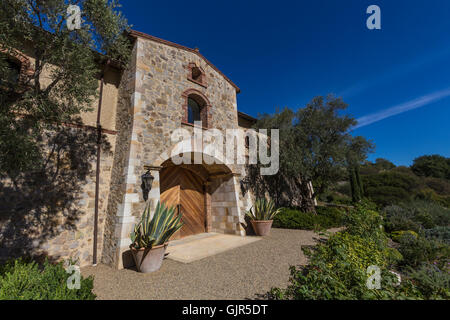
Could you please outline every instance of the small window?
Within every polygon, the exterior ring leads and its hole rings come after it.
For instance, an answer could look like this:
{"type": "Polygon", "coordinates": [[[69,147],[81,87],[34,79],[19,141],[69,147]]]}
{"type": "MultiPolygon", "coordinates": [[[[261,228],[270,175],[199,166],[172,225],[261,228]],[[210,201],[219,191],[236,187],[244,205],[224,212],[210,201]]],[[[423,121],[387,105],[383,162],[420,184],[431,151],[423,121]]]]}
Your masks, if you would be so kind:
{"type": "Polygon", "coordinates": [[[0,80],[0,84],[3,85],[16,85],[19,81],[20,74],[21,70],[21,65],[10,60],[6,60],[4,66],[4,72],[1,77],[0,80]]]}
{"type": "Polygon", "coordinates": [[[201,68],[195,67],[193,68],[192,69],[192,79],[199,82],[202,82],[202,73],[200,69],[201,68]]]}
{"type": "Polygon", "coordinates": [[[188,98],[188,123],[194,124],[195,121],[201,121],[201,113],[200,115],[201,109],[199,105],[194,99],[190,98],[188,98]]]}
{"type": "Polygon", "coordinates": [[[204,87],[207,87],[206,78],[205,72],[204,72],[202,68],[198,66],[194,63],[189,63],[188,68],[188,70],[187,79],[194,82],[195,83],[204,87]]]}

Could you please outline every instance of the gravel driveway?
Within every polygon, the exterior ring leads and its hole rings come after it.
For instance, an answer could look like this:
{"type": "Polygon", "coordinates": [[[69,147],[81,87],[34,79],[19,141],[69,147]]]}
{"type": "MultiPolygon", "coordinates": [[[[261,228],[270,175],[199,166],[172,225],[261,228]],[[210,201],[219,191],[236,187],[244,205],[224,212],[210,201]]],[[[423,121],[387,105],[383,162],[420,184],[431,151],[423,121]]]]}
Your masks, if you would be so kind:
{"type": "Polygon", "coordinates": [[[258,241],[220,254],[187,264],[165,259],[160,270],[150,274],[142,274],[132,270],[115,270],[104,265],[82,268],[82,275],[94,275],[94,291],[100,299],[184,299],[188,300],[207,299],[258,299],[259,295],[264,294],[273,287],[287,287],[289,276],[289,265],[306,264],[306,259],[300,248],[303,245],[314,245],[320,236],[311,231],[279,229],[272,229],[270,236],[258,241]]]}

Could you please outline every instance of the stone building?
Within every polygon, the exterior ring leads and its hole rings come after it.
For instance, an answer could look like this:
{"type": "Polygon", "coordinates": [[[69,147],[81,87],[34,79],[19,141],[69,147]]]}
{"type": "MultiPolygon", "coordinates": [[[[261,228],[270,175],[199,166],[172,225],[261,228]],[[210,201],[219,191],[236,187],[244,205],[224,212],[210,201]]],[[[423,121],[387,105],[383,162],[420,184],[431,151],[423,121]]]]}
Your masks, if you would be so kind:
{"type": "MultiPolygon", "coordinates": [[[[245,176],[245,165],[226,164],[222,151],[206,154],[214,163],[205,161],[195,164],[175,164],[170,158],[180,150],[180,156],[194,158],[200,156],[192,141],[192,150],[172,141],[172,132],[181,128],[192,134],[197,130],[203,132],[212,127],[223,132],[227,129],[249,128],[256,120],[238,111],[236,95],[240,92],[239,88],[196,49],[192,49],[132,30],[130,36],[134,42],[131,60],[125,71],[110,64],[99,82],[102,89],[101,100],[96,102],[92,111],[81,114],[81,124],[66,124],[75,132],[100,130],[109,149],[89,159],[92,169],[83,180],[69,206],[50,219],[51,233],[45,224],[26,224],[27,219],[7,214],[5,207],[0,214],[0,256],[11,256],[19,249],[27,246],[28,250],[59,259],[78,259],[81,265],[91,264],[96,260],[119,269],[128,263],[127,252],[131,242],[129,236],[147,201],[154,207],[159,200],[177,207],[183,214],[184,225],[177,238],[205,232],[215,232],[245,236],[244,212],[251,206],[251,194],[241,189],[241,182],[245,176]],[[152,186],[147,198],[142,189],[141,175],[149,172],[153,178],[152,186]],[[66,209],[78,212],[75,216],[71,216],[70,227],[63,227],[69,218],[66,209]],[[201,128],[193,122],[202,121],[201,128]]],[[[18,66],[18,72],[25,72],[22,67],[33,68],[33,54],[25,49],[10,59],[18,66]]],[[[8,183],[4,181],[0,191],[5,203],[16,203],[19,195],[9,190],[8,183]]]]}

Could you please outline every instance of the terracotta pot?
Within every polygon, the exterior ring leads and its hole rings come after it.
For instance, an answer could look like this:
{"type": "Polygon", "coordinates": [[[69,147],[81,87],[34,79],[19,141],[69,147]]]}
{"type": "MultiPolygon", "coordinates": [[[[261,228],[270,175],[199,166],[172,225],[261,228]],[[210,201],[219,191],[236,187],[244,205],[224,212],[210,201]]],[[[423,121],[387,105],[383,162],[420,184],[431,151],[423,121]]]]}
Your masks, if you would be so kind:
{"type": "Polygon", "coordinates": [[[148,273],[153,272],[159,270],[162,264],[165,255],[165,251],[167,247],[167,244],[156,246],[150,249],[146,248],[137,249],[130,247],[138,272],[144,273],[148,273]]]}
{"type": "Polygon", "coordinates": [[[266,236],[270,234],[271,227],[273,222],[273,220],[260,221],[256,220],[251,220],[251,223],[256,234],[256,235],[261,236],[266,236]]]}

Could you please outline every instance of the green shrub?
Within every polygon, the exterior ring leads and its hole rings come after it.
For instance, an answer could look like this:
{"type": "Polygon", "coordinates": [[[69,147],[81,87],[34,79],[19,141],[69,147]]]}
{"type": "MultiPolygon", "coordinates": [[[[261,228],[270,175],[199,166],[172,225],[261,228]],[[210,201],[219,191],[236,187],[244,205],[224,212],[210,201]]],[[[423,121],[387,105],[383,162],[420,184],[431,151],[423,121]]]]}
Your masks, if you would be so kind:
{"type": "Polygon", "coordinates": [[[432,224],[436,226],[446,226],[450,225],[450,209],[444,207],[437,203],[429,201],[415,201],[407,205],[410,207],[416,209],[417,214],[426,214],[430,216],[432,220],[432,224]]]}
{"type": "Polygon", "coordinates": [[[390,171],[388,172],[383,172],[378,174],[363,176],[363,183],[365,187],[365,196],[369,198],[380,206],[385,206],[398,203],[411,201],[420,183],[420,178],[416,177],[412,175],[399,172],[390,171]]]}
{"type": "Polygon", "coordinates": [[[396,233],[400,238],[400,252],[388,246],[388,238],[382,227],[383,217],[375,210],[373,204],[364,202],[360,204],[345,217],[345,230],[333,235],[325,242],[311,248],[302,248],[309,261],[308,266],[291,267],[290,283],[286,289],[274,288],[267,294],[268,298],[275,299],[428,299],[449,299],[449,246],[435,240],[429,240],[411,231],[396,233]],[[369,289],[366,284],[368,279],[367,266],[375,265],[379,267],[381,272],[381,289],[369,289]],[[402,281],[398,284],[396,276],[390,271],[402,265],[402,281]],[[415,266],[416,270],[410,268],[415,266]]]}
{"type": "Polygon", "coordinates": [[[413,220],[413,214],[410,210],[398,205],[392,205],[384,208],[384,213],[386,218],[385,223],[385,227],[387,232],[394,232],[399,231],[410,230],[416,232],[416,233],[420,231],[421,227],[419,223],[413,220]]]}
{"type": "Polygon", "coordinates": [[[344,210],[332,207],[317,207],[316,210],[317,214],[308,213],[302,212],[298,210],[285,208],[281,209],[280,213],[274,218],[273,226],[277,228],[296,229],[310,230],[325,229],[342,226],[343,218],[346,215],[344,210]]]}
{"type": "Polygon", "coordinates": [[[409,280],[404,280],[398,287],[396,276],[388,271],[392,264],[401,259],[401,255],[394,249],[387,247],[387,238],[380,227],[381,215],[374,211],[370,204],[361,204],[347,218],[347,227],[345,231],[331,236],[326,243],[317,246],[313,248],[303,248],[304,253],[309,259],[309,264],[298,268],[291,267],[290,285],[286,289],[274,288],[268,293],[268,297],[274,299],[357,299],[395,299],[422,298],[421,294],[409,280]],[[381,289],[369,289],[366,284],[368,277],[366,268],[372,265],[379,266],[381,273],[381,289]]]}
{"type": "Polygon", "coordinates": [[[450,181],[442,179],[429,177],[424,179],[426,186],[435,191],[437,194],[442,195],[450,195],[450,181]]]}
{"type": "Polygon", "coordinates": [[[428,201],[417,200],[407,204],[387,206],[384,210],[384,213],[386,217],[385,226],[387,231],[390,232],[407,230],[411,230],[418,233],[426,229],[431,229],[437,226],[448,226],[450,222],[450,210],[436,203],[428,201]]]}
{"type": "Polygon", "coordinates": [[[346,198],[351,198],[351,189],[349,181],[344,183],[339,183],[335,188],[336,191],[346,196],[348,197],[346,198]]]}
{"type": "Polygon", "coordinates": [[[434,239],[447,244],[448,245],[450,245],[450,227],[448,226],[439,226],[432,229],[425,230],[425,237],[428,239],[434,239]]]}
{"type": "Polygon", "coordinates": [[[439,203],[443,206],[447,208],[450,208],[450,196],[441,196],[439,199],[439,203]]]}
{"type": "Polygon", "coordinates": [[[383,217],[376,211],[373,203],[369,202],[362,202],[357,205],[355,210],[351,210],[347,216],[346,214],[345,221],[346,231],[351,234],[361,236],[359,237],[368,238],[377,243],[380,247],[387,246],[387,238],[383,230],[383,217]]]}
{"type": "MultiPolygon", "coordinates": [[[[303,250],[310,260],[307,266],[297,268],[291,267],[290,285],[285,289],[274,288],[268,293],[268,297],[274,299],[319,300],[352,299],[405,299],[408,295],[408,291],[414,291],[412,284],[408,281],[403,282],[400,290],[396,285],[396,277],[386,269],[389,264],[387,257],[391,254],[381,249],[369,239],[343,232],[332,236],[325,245],[320,245],[313,249],[307,249],[303,250]],[[366,284],[368,278],[367,273],[367,266],[376,265],[381,268],[381,290],[369,289],[366,284]]],[[[413,292],[414,297],[419,293],[413,292]]]]}
{"type": "Polygon", "coordinates": [[[450,159],[440,155],[425,155],[415,159],[411,168],[418,176],[432,177],[446,179],[450,179],[450,159]]]}
{"type": "Polygon", "coordinates": [[[336,196],[334,199],[333,203],[336,204],[344,205],[348,205],[349,206],[353,204],[353,202],[352,198],[345,196],[336,196]]]}
{"type": "Polygon", "coordinates": [[[381,249],[377,244],[369,238],[365,238],[358,235],[354,235],[347,232],[334,234],[328,241],[326,246],[321,246],[318,250],[319,254],[315,256],[310,260],[313,262],[319,257],[329,262],[329,267],[332,269],[337,266],[339,261],[345,261],[353,269],[365,272],[370,265],[376,265],[382,267],[386,267],[388,263],[386,258],[387,254],[387,247],[381,249]]]}
{"type": "Polygon", "coordinates": [[[421,265],[418,269],[410,269],[407,275],[414,282],[416,287],[420,290],[423,295],[425,299],[450,299],[450,274],[447,270],[443,270],[434,264],[426,263],[421,265]]]}
{"type": "Polygon", "coordinates": [[[397,241],[395,242],[400,242],[401,238],[405,235],[408,234],[416,238],[418,237],[418,234],[416,232],[409,230],[405,230],[407,231],[395,231],[391,233],[391,236],[392,240],[397,241]]]}
{"type": "Polygon", "coordinates": [[[424,263],[438,262],[441,264],[445,264],[448,257],[448,246],[438,241],[434,240],[429,240],[423,237],[416,237],[410,234],[404,233],[400,239],[400,245],[399,250],[403,257],[401,265],[405,267],[416,267],[424,263]]]}
{"type": "Polygon", "coordinates": [[[348,197],[348,196],[335,193],[327,193],[329,194],[325,194],[319,197],[319,200],[323,201],[327,203],[336,204],[350,205],[353,203],[352,198],[348,197]]]}
{"type": "Polygon", "coordinates": [[[92,293],[93,285],[93,277],[85,278],[81,277],[80,282],[80,289],[69,289],[67,285],[67,281],[70,276],[64,268],[62,263],[54,265],[46,261],[41,267],[35,262],[25,262],[22,258],[14,261],[10,261],[0,267],[0,300],[94,300],[96,296],[92,293]]]}
{"type": "Polygon", "coordinates": [[[395,299],[405,299],[412,294],[403,293],[409,290],[414,292],[413,294],[417,296],[419,294],[409,282],[403,286],[403,292],[396,289],[394,285],[396,278],[393,274],[383,269],[381,275],[381,290],[370,289],[366,286],[367,276],[365,271],[354,270],[342,262],[333,269],[329,268],[326,264],[322,263],[312,266],[301,267],[298,269],[294,267],[290,268],[291,275],[290,280],[291,285],[284,290],[279,288],[272,288],[267,295],[269,299],[282,300],[288,299],[293,300],[358,300],[395,299]]]}

